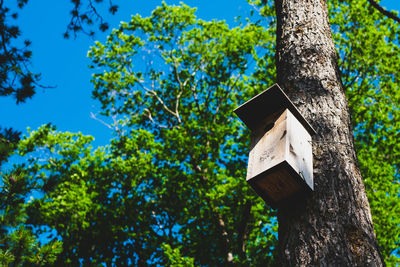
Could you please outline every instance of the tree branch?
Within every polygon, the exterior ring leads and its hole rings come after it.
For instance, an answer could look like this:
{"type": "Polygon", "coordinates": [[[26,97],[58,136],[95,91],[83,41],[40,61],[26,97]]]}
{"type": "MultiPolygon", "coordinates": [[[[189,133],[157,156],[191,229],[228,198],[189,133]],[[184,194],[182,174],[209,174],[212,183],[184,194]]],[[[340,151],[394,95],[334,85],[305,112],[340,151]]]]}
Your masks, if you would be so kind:
{"type": "MultiPolygon", "coordinates": [[[[153,95],[156,99],[161,105],[165,111],[166,111],[178,119],[180,119],[175,112],[170,109],[165,103],[162,99],[157,93],[157,92],[144,86],[141,82],[137,83],[148,93],[151,95],[153,95]]],[[[152,87],[154,87],[153,85],[152,87]]]]}
{"type": "Polygon", "coordinates": [[[173,65],[174,73],[175,77],[179,84],[179,92],[176,99],[175,108],[175,113],[179,123],[181,123],[181,121],[179,113],[179,105],[180,99],[184,90],[184,88],[188,79],[183,83],[182,82],[179,76],[179,73],[177,63],[173,55],[171,55],[171,58],[174,64],[173,65]]]}
{"type": "Polygon", "coordinates": [[[155,125],[160,128],[163,128],[168,129],[168,126],[164,125],[162,125],[156,122],[153,118],[150,110],[146,108],[144,110],[145,114],[146,112],[145,116],[147,116],[150,121],[155,125]]]}
{"type": "MultiPolygon", "coordinates": [[[[227,263],[231,264],[233,261],[233,254],[231,250],[230,251],[231,245],[231,241],[228,234],[224,219],[221,214],[216,207],[215,201],[205,194],[204,193],[204,197],[206,201],[207,205],[210,209],[210,216],[214,221],[215,225],[221,234],[220,238],[222,239],[225,244],[226,253],[226,257],[225,259],[227,263]]],[[[200,175],[200,183],[204,191],[208,191],[205,185],[208,179],[206,176],[207,169],[203,170],[200,166],[196,164],[196,160],[192,157],[190,163],[194,166],[194,170],[200,175]]]]}
{"type": "Polygon", "coordinates": [[[239,251],[240,254],[243,259],[246,257],[246,249],[244,241],[245,241],[246,237],[246,230],[248,222],[250,217],[252,204],[251,201],[246,201],[243,207],[242,212],[242,216],[238,231],[238,235],[239,251]]]}
{"type": "Polygon", "coordinates": [[[368,0],[369,3],[376,9],[381,13],[389,18],[390,18],[399,23],[400,23],[400,19],[397,15],[392,12],[386,10],[375,1],[373,0],[368,0]]]}
{"type": "MultiPolygon", "coordinates": [[[[218,104],[216,109],[215,112],[213,119],[213,123],[217,122],[216,121],[217,115],[222,104],[226,102],[226,100],[233,89],[237,84],[242,75],[240,73],[232,85],[228,85],[228,87],[226,91],[224,96],[222,97],[221,101],[218,101],[219,100],[217,97],[217,99],[218,104]]],[[[230,78],[229,82],[229,84],[231,80],[230,78]]],[[[231,78],[233,78],[232,76],[231,78]]]]}
{"type": "Polygon", "coordinates": [[[107,128],[112,129],[114,128],[109,124],[98,118],[97,117],[93,112],[90,112],[90,117],[95,120],[106,126],[107,128]]]}

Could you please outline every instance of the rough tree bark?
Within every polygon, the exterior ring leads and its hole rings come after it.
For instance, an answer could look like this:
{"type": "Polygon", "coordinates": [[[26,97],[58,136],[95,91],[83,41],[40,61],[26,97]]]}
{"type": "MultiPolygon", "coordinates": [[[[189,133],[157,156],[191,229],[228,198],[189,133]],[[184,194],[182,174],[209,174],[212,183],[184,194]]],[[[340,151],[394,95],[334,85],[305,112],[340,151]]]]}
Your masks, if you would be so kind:
{"type": "Polygon", "coordinates": [[[354,145],[348,106],[337,65],[337,57],[331,34],[327,11],[326,0],[276,0],[277,28],[277,50],[276,57],[278,82],[307,119],[318,132],[313,138],[314,174],[314,184],[315,192],[310,196],[278,211],[279,233],[278,260],[280,266],[383,266],[384,263],[379,253],[367,199],[357,161],[354,145]]]}

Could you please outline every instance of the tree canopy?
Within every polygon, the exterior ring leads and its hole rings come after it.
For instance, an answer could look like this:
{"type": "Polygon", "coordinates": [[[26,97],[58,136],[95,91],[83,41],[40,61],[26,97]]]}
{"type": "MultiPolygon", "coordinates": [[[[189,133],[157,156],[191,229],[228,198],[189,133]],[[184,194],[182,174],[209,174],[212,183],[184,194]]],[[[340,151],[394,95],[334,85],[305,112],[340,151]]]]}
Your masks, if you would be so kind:
{"type": "MultiPolygon", "coordinates": [[[[23,35],[18,24],[21,12],[29,2],[29,0],[18,0],[16,1],[0,1],[0,97],[12,97],[17,105],[24,103],[35,95],[37,88],[50,88],[52,87],[41,83],[41,77],[40,73],[35,73],[32,69],[32,42],[27,39],[23,39],[23,35]]],[[[66,39],[72,35],[76,38],[79,33],[94,37],[96,27],[103,32],[107,30],[109,26],[103,17],[103,13],[97,10],[104,4],[102,0],[68,0],[71,3],[70,20],[63,35],[66,39]]],[[[5,128],[0,126],[0,166],[7,158],[16,147],[16,143],[19,141],[21,133],[11,128],[5,128]]],[[[108,13],[115,14],[119,8],[112,1],[108,1],[108,13]]]]}
{"type": "MultiPolygon", "coordinates": [[[[15,7],[9,3],[0,2],[0,92],[0,96],[13,96],[18,104],[24,102],[35,94],[35,86],[45,87],[40,82],[40,74],[34,73],[30,70],[32,52],[30,49],[31,41],[27,40],[21,40],[21,32],[16,23],[19,15],[19,11],[28,4],[29,0],[17,0],[15,7]]],[[[103,2],[103,0],[70,0],[72,7],[70,11],[71,17],[64,34],[64,38],[69,38],[71,34],[76,37],[78,33],[83,33],[94,37],[94,26],[98,26],[99,30],[105,31],[109,28],[108,24],[97,10],[98,4],[103,2]]],[[[108,11],[113,15],[117,12],[118,6],[109,1],[109,7],[108,11]]]]}
{"type": "MultiPolygon", "coordinates": [[[[93,138],[79,133],[60,132],[49,124],[31,132],[19,142],[17,152],[21,159],[9,173],[3,174],[3,184],[0,191],[1,204],[0,262],[5,265],[34,264],[38,265],[61,264],[173,265],[178,266],[235,264],[240,265],[269,265],[273,263],[277,237],[275,211],[268,208],[245,183],[249,134],[232,113],[235,107],[263,90],[275,81],[275,19],[273,6],[269,2],[249,1],[263,16],[257,14],[234,27],[218,21],[206,21],[196,18],[194,9],[185,5],[169,6],[164,3],[148,17],[135,16],[112,31],[105,43],[97,42],[88,53],[93,71],[93,98],[102,103],[101,113],[114,130],[114,137],[107,146],[94,149],[91,145],[93,138]]],[[[386,263],[394,266],[400,262],[398,249],[400,241],[399,126],[400,116],[397,71],[399,67],[399,25],[382,15],[364,0],[356,2],[330,1],[329,6],[334,40],[341,59],[340,70],[347,93],[359,160],[371,208],[377,239],[386,263]]]]}

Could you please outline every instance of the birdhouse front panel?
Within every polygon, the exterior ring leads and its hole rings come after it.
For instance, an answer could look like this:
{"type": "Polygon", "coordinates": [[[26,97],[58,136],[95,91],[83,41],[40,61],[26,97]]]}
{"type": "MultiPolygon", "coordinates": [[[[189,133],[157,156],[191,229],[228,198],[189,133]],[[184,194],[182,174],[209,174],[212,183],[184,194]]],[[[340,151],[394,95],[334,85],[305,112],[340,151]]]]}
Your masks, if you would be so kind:
{"type": "Polygon", "coordinates": [[[252,133],[252,137],[248,163],[247,180],[251,179],[285,160],[286,148],[287,144],[286,140],[287,120],[287,111],[278,113],[277,118],[272,116],[264,121],[264,123],[260,125],[260,128],[252,133]]]}

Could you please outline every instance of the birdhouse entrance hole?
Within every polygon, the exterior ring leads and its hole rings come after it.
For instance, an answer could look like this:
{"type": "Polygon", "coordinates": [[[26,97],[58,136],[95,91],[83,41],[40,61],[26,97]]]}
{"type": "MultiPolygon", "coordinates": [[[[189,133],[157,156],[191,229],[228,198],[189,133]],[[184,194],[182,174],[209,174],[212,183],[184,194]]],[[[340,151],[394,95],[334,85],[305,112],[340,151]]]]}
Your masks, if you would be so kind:
{"type": "Polygon", "coordinates": [[[265,127],[264,131],[267,132],[273,128],[275,124],[274,123],[270,123],[265,127]]]}

